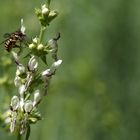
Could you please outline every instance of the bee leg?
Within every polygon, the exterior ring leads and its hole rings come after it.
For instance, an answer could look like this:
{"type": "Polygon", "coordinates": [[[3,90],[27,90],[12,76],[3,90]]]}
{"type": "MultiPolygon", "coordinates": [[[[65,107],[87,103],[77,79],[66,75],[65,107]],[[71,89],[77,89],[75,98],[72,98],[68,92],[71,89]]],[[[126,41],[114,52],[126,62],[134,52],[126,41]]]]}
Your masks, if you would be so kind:
{"type": "Polygon", "coordinates": [[[19,55],[21,54],[22,50],[21,43],[20,45],[16,45],[12,48],[18,48],[20,50],[16,53],[19,55]]]}
{"type": "Polygon", "coordinates": [[[20,48],[20,46],[18,45],[14,45],[13,48],[20,48]]]}
{"type": "Polygon", "coordinates": [[[21,45],[21,41],[20,44],[18,48],[19,48],[18,55],[20,55],[21,54],[23,50],[21,45]]]}
{"type": "Polygon", "coordinates": [[[17,51],[18,56],[19,55],[21,54],[23,50],[22,49],[20,46],[18,53],[17,51]]]}

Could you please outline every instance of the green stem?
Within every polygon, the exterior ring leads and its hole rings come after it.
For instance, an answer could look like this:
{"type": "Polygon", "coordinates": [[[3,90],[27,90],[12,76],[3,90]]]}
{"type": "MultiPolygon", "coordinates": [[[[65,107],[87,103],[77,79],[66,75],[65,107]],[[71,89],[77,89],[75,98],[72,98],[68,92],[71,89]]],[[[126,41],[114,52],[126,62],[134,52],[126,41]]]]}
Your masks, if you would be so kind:
{"type": "Polygon", "coordinates": [[[28,125],[26,136],[25,140],[29,140],[31,129],[30,130],[30,125],[28,125]]]}
{"type": "Polygon", "coordinates": [[[39,44],[42,42],[46,28],[47,27],[41,27],[39,38],[39,44]]]}
{"type": "Polygon", "coordinates": [[[48,6],[50,6],[50,4],[51,0],[47,0],[48,6]]]}
{"type": "Polygon", "coordinates": [[[17,140],[21,140],[22,139],[22,135],[19,133],[18,132],[17,139],[17,140]]]}

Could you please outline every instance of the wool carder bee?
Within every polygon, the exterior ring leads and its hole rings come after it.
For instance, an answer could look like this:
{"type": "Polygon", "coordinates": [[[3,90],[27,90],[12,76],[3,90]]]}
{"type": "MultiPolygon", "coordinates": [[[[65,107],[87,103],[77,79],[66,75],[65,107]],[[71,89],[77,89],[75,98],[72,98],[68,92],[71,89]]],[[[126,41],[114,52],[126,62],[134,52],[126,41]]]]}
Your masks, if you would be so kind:
{"type": "Polygon", "coordinates": [[[19,30],[16,31],[12,33],[7,33],[4,35],[5,36],[3,37],[7,39],[5,40],[0,44],[4,43],[5,48],[9,53],[12,49],[13,48],[17,48],[21,47],[21,44],[24,40],[26,35],[24,34],[19,30]]]}

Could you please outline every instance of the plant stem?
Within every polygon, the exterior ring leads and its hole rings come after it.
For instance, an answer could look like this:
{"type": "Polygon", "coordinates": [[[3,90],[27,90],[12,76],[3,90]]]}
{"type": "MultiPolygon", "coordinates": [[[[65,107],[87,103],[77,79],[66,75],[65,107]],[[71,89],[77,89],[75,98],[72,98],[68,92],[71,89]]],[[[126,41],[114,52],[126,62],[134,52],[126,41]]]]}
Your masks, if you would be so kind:
{"type": "Polygon", "coordinates": [[[17,140],[21,140],[22,138],[21,134],[19,133],[18,132],[17,139],[17,140]]]}
{"type": "Polygon", "coordinates": [[[28,140],[30,136],[30,130],[31,132],[30,125],[28,125],[26,136],[25,140],[28,140]]]}
{"type": "Polygon", "coordinates": [[[43,27],[42,25],[40,32],[39,39],[39,44],[42,42],[46,28],[47,27],[43,27]]]}
{"type": "Polygon", "coordinates": [[[48,6],[50,6],[50,4],[51,0],[47,0],[48,6]]]}

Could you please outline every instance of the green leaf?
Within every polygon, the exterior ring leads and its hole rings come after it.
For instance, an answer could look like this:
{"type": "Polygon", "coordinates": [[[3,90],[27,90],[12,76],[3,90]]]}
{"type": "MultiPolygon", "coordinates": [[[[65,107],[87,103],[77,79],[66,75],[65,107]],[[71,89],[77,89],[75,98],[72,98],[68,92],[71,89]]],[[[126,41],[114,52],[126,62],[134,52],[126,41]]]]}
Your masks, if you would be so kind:
{"type": "Polygon", "coordinates": [[[47,66],[47,62],[46,57],[47,56],[43,55],[39,57],[41,58],[41,59],[47,66]]]}

